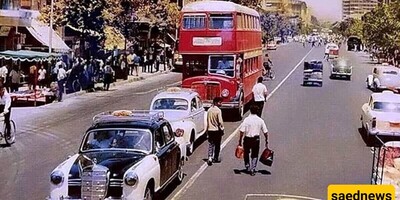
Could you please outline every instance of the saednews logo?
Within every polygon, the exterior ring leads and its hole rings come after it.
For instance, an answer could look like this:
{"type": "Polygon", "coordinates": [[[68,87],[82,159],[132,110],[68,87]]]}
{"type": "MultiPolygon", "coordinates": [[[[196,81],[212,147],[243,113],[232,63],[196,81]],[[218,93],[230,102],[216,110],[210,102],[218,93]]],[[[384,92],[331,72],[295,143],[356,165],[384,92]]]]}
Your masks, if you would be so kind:
{"type": "Polygon", "coordinates": [[[395,190],[394,186],[390,185],[330,185],[328,188],[328,200],[395,200],[395,190]]]}

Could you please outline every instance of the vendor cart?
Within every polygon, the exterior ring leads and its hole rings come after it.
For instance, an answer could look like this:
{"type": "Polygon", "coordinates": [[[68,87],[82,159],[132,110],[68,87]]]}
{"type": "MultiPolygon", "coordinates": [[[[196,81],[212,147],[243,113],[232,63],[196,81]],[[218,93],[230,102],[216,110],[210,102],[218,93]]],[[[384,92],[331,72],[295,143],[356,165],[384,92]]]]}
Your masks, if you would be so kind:
{"type": "Polygon", "coordinates": [[[373,151],[372,150],[373,156],[372,168],[371,179],[371,184],[382,185],[394,185],[396,192],[396,199],[400,199],[400,184],[398,180],[400,179],[400,141],[395,141],[383,142],[379,136],[375,136],[377,142],[378,140],[378,145],[372,147],[373,151]]]}

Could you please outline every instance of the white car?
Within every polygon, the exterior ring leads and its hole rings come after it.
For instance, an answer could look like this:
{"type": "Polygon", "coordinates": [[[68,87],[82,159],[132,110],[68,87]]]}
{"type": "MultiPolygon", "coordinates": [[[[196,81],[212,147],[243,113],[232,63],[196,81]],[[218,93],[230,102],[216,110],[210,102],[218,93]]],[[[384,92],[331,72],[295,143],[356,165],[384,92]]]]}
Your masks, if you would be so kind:
{"type": "Polygon", "coordinates": [[[329,59],[338,58],[339,56],[339,48],[337,44],[333,43],[328,43],[325,48],[325,52],[329,51],[329,56],[328,54],[329,59]]]}
{"type": "Polygon", "coordinates": [[[171,124],[174,131],[178,128],[185,130],[183,136],[187,144],[187,151],[188,155],[192,154],[194,150],[194,145],[195,141],[201,137],[205,133],[206,127],[205,128],[206,122],[207,113],[204,108],[201,100],[198,93],[191,90],[174,87],[175,88],[170,88],[156,95],[151,102],[150,110],[156,111],[160,111],[164,112],[165,117],[171,124]]]}
{"type": "Polygon", "coordinates": [[[367,88],[375,90],[375,91],[385,89],[400,89],[400,69],[396,67],[388,65],[380,65],[382,66],[377,66],[373,68],[372,74],[367,76],[366,85],[367,83],[367,88]]]}
{"type": "Polygon", "coordinates": [[[180,183],[183,179],[183,166],[186,159],[186,147],[181,136],[181,132],[173,132],[169,122],[162,117],[162,112],[136,111],[115,111],[102,113],[94,117],[93,124],[85,133],[78,153],[70,157],[54,169],[50,175],[50,195],[48,199],[56,200],[67,199],[153,199],[154,194],[171,183],[180,183]]]}
{"type": "Polygon", "coordinates": [[[366,133],[368,137],[372,135],[393,136],[400,136],[400,94],[395,94],[391,91],[384,91],[381,93],[372,93],[368,103],[366,103],[362,106],[362,110],[361,119],[362,128],[366,133]]]}
{"type": "Polygon", "coordinates": [[[268,42],[267,46],[267,50],[277,50],[277,43],[275,41],[271,41],[269,42],[268,42]]]}

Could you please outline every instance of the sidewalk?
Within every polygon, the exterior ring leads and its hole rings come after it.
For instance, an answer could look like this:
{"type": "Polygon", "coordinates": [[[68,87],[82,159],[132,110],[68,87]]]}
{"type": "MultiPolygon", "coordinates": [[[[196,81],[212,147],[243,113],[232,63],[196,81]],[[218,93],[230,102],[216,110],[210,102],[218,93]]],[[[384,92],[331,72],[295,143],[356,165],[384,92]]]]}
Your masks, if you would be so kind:
{"type": "MultiPolygon", "coordinates": [[[[111,88],[118,86],[125,85],[129,83],[140,81],[156,76],[169,73],[172,70],[167,70],[165,71],[160,71],[152,73],[142,73],[140,74],[142,75],[138,76],[129,75],[127,80],[124,80],[118,79],[110,85],[110,89],[111,88]]],[[[79,96],[88,92],[84,90],[81,90],[81,91],[69,94],[65,94],[64,92],[63,99],[64,100],[74,97],[79,96]]],[[[95,92],[102,91],[103,87],[103,83],[96,83],[94,87],[95,88],[95,92]]]]}

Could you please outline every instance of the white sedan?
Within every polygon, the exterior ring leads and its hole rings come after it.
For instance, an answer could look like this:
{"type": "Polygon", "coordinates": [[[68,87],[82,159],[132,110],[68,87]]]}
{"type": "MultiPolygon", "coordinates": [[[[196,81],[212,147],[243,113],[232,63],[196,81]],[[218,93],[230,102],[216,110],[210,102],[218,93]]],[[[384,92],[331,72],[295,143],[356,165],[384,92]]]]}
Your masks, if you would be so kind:
{"type": "Polygon", "coordinates": [[[376,91],[384,89],[400,89],[400,69],[396,67],[388,65],[382,65],[380,66],[375,66],[373,70],[371,75],[368,75],[366,82],[369,89],[374,89],[372,90],[376,91]]]}
{"type": "Polygon", "coordinates": [[[207,113],[204,108],[201,100],[198,93],[191,90],[174,87],[160,93],[155,96],[151,102],[150,110],[156,111],[160,111],[164,112],[164,117],[170,122],[173,129],[175,132],[178,128],[184,131],[183,137],[187,144],[187,154],[190,155],[194,152],[194,145],[195,141],[201,137],[205,133],[206,127],[206,121],[207,113]]]}
{"type": "Polygon", "coordinates": [[[372,93],[368,103],[366,103],[362,106],[362,110],[361,119],[362,128],[366,133],[368,137],[372,135],[393,136],[400,136],[400,94],[395,94],[391,91],[384,91],[381,93],[372,93]]]}

